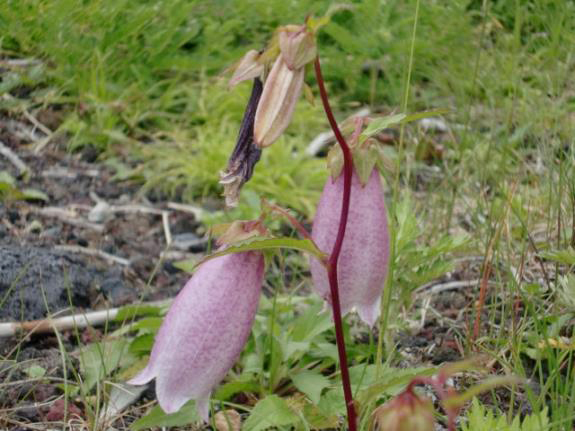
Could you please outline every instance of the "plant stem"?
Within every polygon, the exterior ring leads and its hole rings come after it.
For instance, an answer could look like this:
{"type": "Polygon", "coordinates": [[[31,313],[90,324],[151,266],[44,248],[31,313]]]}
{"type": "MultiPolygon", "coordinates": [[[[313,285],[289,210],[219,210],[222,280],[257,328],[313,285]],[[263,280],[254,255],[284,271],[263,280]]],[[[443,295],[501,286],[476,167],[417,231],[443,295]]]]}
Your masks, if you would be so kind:
{"type": "Polygon", "coordinates": [[[344,183],[341,212],[337,236],[329,259],[327,268],[330,287],[331,300],[336,336],[336,340],[342,378],[342,383],[347,411],[349,431],[357,431],[356,413],[352,394],[344,340],[343,329],[338,287],[337,266],[346,228],[349,210],[352,173],[352,159],[350,150],[343,136],[340,131],[330,106],[321,71],[319,57],[316,57],[314,64],[315,72],[321,98],[326,116],[343,153],[344,163],[343,171],[344,183]]]}

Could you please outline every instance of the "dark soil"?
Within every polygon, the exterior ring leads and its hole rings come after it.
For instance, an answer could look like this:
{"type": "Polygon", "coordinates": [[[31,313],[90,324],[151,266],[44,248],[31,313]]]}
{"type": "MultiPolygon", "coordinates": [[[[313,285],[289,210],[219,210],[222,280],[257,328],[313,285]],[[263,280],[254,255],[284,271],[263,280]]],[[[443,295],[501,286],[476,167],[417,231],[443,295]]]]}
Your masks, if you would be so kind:
{"type": "MultiPolygon", "coordinates": [[[[167,200],[155,198],[153,204],[140,193],[140,185],[135,182],[114,180],[115,171],[99,161],[93,150],[71,155],[54,141],[39,152],[34,152],[35,140],[26,138],[18,131],[33,129],[26,120],[0,117],[0,141],[21,159],[30,170],[25,176],[6,158],[0,155],[0,173],[9,174],[15,181],[14,189],[21,191],[30,188],[43,192],[49,199],[26,199],[14,193],[0,194],[0,322],[27,321],[110,308],[143,301],[153,301],[174,297],[190,276],[175,267],[174,262],[185,259],[200,259],[207,247],[203,227],[190,211],[168,208],[167,200]],[[168,249],[162,212],[167,213],[167,224],[173,241],[168,249]]],[[[17,429],[29,422],[43,422],[57,418],[63,408],[58,403],[62,397],[61,385],[63,373],[60,341],[67,351],[74,351],[80,342],[97,341],[100,336],[98,329],[81,330],[80,339],[71,331],[62,332],[59,339],[53,334],[0,337],[0,429],[17,429]],[[45,370],[41,378],[34,378],[29,371],[35,368],[45,370]],[[1,411],[10,412],[8,417],[1,411]]],[[[71,355],[66,355],[68,378],[79,370],[71,355]]]]}

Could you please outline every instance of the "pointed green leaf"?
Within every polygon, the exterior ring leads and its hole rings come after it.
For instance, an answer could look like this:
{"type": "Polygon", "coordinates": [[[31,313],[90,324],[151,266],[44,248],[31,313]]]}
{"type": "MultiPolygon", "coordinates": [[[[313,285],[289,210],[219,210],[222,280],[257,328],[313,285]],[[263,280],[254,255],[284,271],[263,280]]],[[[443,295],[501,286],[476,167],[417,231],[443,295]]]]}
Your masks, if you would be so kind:
{"type": "Polygon", "coordinates": [[[403,113],[382,117],[371,121],[361,135],[362,139],[366,139],[372,136],[393,125],[401,123],[407,116],[403,113]]]}
{"type": "Polygon", "coordinates": [[[300,420],[299,416],[291,409],[285,400],[275,395],[270,395],[258,402],[251,412],[249,417],[242,428],[243,431],[258,431],[270,428],[276,428],[282,426],[287,426],[297,424],[300,420]]]}
{"type": "Polygon", "coordinates": [[[158,427],[180,427],[200,420],[193,401],[188,401],[178,412],[171,414],[165,413],[159,406],[155,406],[147,415],[137,420],[131,425],[131,429],[134,431],[158,427]]]}
{"type": "Polygon", "coordinates": [[[285,237],[280,238],[261,238],[253,239],[227,247],[223,250],[207,256],[198,263],[199,264],[211,259],[233,253],[261,250],[261,251],[274,249],[287,248],[293,249],[309,253],[318,258],[319,259],[326,259],[326,254],[319,250],[312,240],[306,239],[300,239],[285,237]]]}
{"type": "Polygon", "coordinates": [[[400,124],[406,124],[421,119],[444,114],[450,111],[446,109],[438,109],[436,110],[424,111],[411,114],[408,115],[403,113],[388,116],[376,119],[370,122],[361,135],[362,141],[372,136],[393,125],[400,124]]]}
{"type": "Polygon", "coordinates": [[[293,382],[297,389],[309,397],[312,402],[317,405],[320,401],[322,391],[326,388],[330,386],[330,382],[328,378],[316,371],[308,370],[303,371],[291,376],[293,382]]]}

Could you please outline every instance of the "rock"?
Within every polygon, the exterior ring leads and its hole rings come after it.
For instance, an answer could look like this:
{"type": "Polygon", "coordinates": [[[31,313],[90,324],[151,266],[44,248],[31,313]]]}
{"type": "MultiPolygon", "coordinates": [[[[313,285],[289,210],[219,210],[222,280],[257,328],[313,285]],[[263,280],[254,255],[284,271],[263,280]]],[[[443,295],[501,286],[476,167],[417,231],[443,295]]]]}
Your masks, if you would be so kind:
{"type": "Polygon", "coordinates": [[[107,272],[86,264],[82,257],[59,252],[46,248],[11,245],[0,245],[0,310],[0,320],[31,320],[40,319],[71,306],[90,308],[91,304],[91,299],[98,286],[106,285],[112,300],[125,296],[125,292],[119,294],[118,285],[123,284],[117,280],[122,274],[112,276],[107,272]]]}
{"type": "Polygon", "coordinates": [[[193,233],[183,233],[177,234],[172,236],[172,247],[177,250],[193,252],[195,253],[205,251],[207,247],[208,243],[208,237],[199,237],[193,233]]]}

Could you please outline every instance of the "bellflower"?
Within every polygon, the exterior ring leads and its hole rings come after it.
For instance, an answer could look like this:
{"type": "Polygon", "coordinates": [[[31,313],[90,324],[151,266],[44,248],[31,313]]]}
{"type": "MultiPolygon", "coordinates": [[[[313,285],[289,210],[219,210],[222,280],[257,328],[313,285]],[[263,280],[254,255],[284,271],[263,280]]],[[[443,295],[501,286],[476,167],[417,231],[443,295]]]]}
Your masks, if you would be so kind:
{"type": "Polygon", "coordinates": [[[256,312],[264,274],[264,259],[262,253],[250,251],[216,257],[201,264],[195,273],[175,299],[156,337],[149,362],[145,369],[128,383],[138,385],[145,384],[156,377],[156,392],[159,404],[166,413],[177,412],[188,400],[195,399],[197,411],[205,421],[209,420],[209,400],[212,390],[224,377],[237,359],[249,336],[256,312]]]}
{"type": "MultiPolygon", "coordinates": [[[[376,322],[380,311],[380,300],[387,272],[389,253],[389,236],[385,203],[379,172],[374,168],[364,185],[355,170],[352,177],[351,188],[351,198],[347,225],[338,265],[339,294],[342,314],[346,314],[355,308],[364,322],[371,326],[376,322]]],[[[342,200],[344,179],[342,174],[335,179],[328,178],[319,202],[312,229],[312,238],[321,250],[330,251],[333,247],[339,222],[342,200]]],[[[330,302],[330,288],[326,268],[318,259],[312,258],[310,264],[314,287],[320,296],[330,302]]]]}

